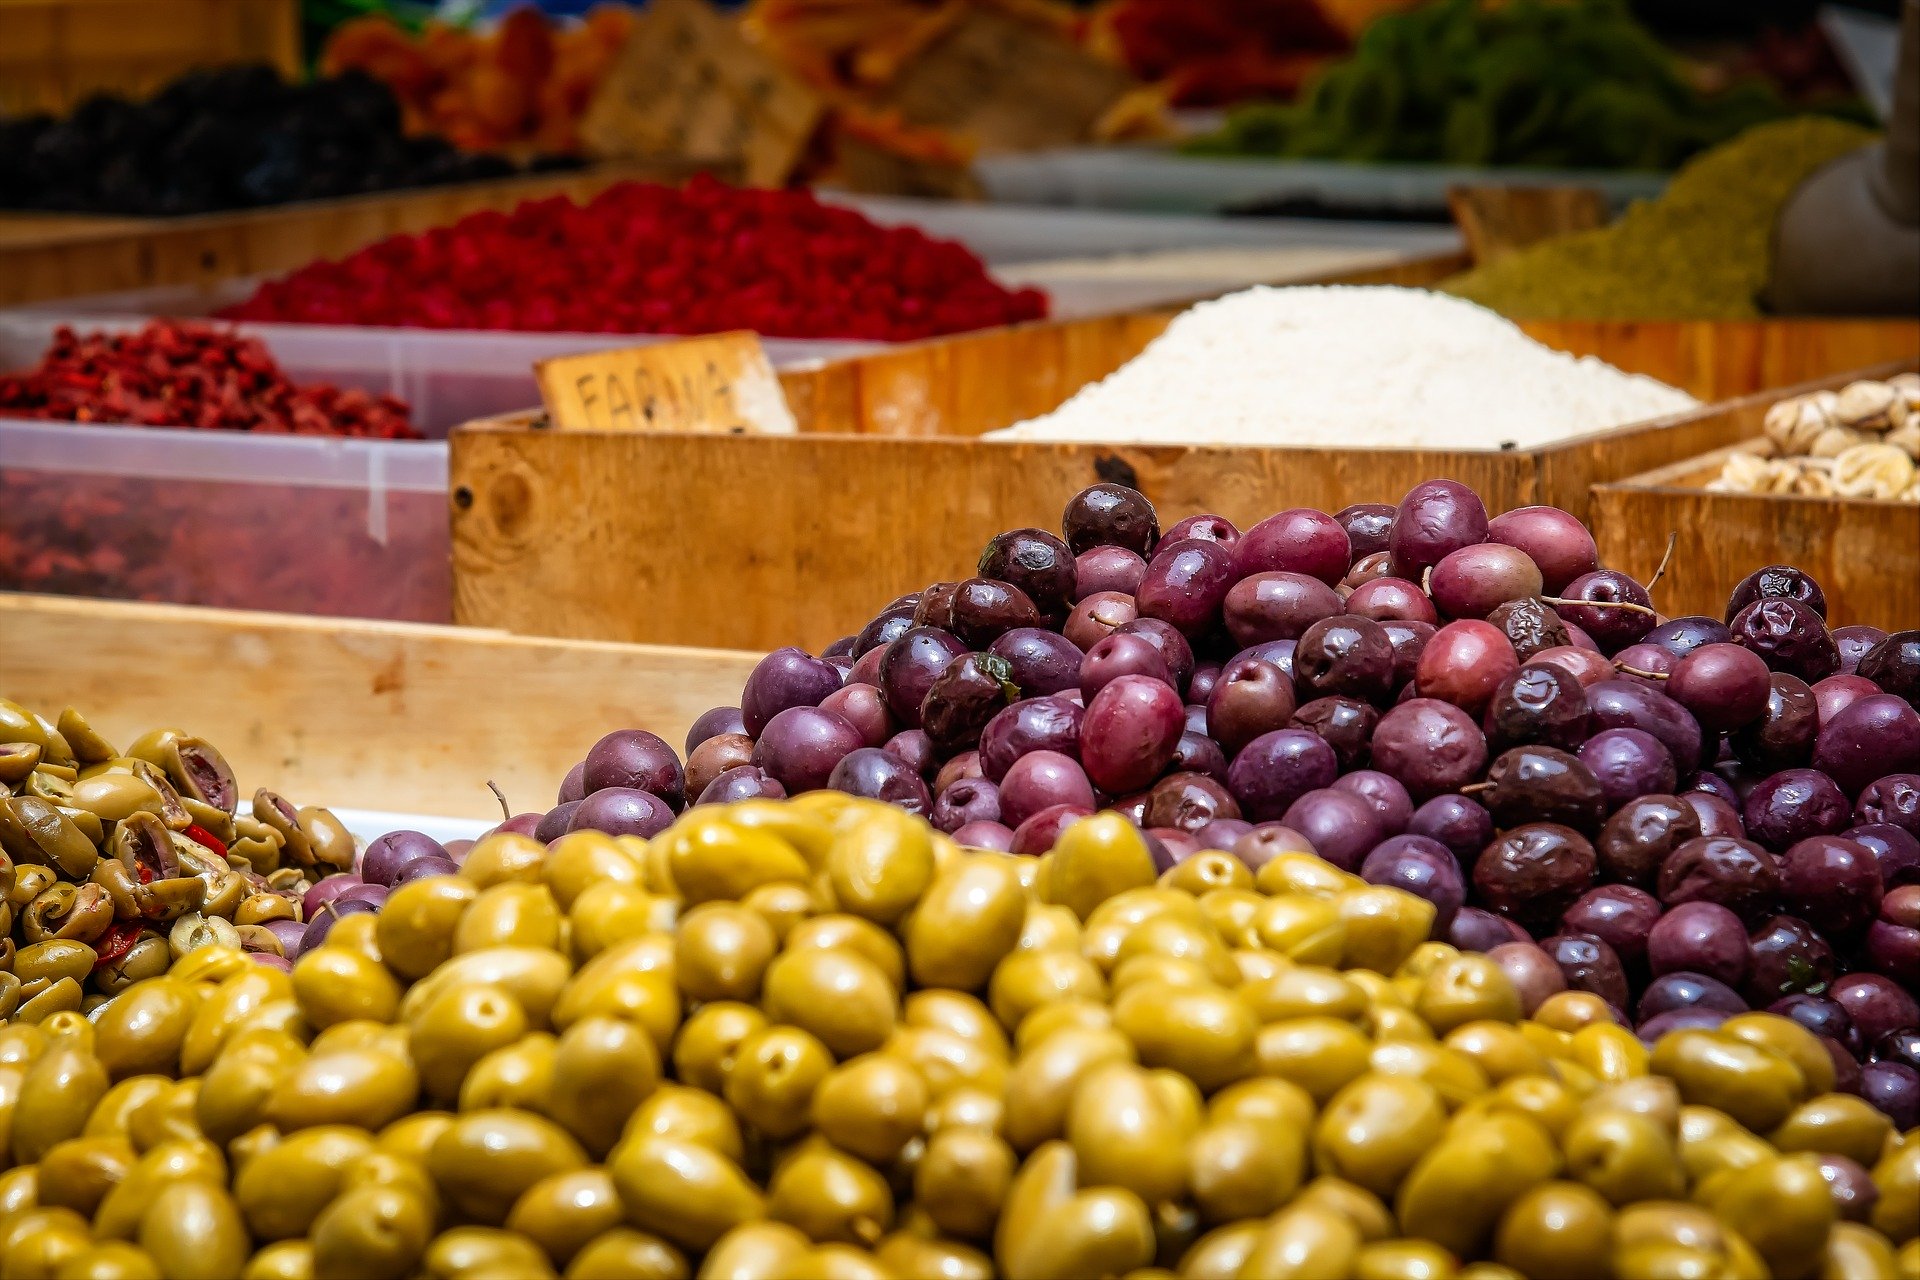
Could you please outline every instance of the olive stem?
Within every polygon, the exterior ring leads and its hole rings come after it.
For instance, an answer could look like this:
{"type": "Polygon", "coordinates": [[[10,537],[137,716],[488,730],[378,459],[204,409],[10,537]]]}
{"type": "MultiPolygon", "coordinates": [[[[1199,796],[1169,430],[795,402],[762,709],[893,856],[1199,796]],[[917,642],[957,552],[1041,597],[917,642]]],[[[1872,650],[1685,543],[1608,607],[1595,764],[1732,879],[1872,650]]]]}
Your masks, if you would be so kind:
{"type": "Polygon", "coordinates": [[[1491,788],[1494,784],[1488,780],[1465,785],[1458,788],[1458,792],[1464,795],[1477,793],[1491,788]]]}
{"type": "Polygon", "coordinates": [[[1650,594],[1666,572],[1669,566],[1677,545],[1677,530],[1671,531],[1661,562],[1646,585],[1646,589],[1650,594]]]}
{"type": "Polygon", "coordinates": [[[486,785],[496,798],[503,812],[503,820],[510,820],[514,815],[502,790],[493,780],[488,779],[486,785]]]}
{"type": "Polygon", "coordinates": [[[1650,607],[1627,601],[1607,601],[1577,600],[1555,597],[1543,596],[1539,598],[1545,603],[1556,606],[1580,606],[1601,609],[1616,608],[1658,617],[1658,611],[1650,607]]]}
{"type": "Polygon", "coordinates": [[[1652,680],[1664,680],[1670,677],[1668,673],[1645,670],[1615,661],[1614,665],[1616,669],[1624,673],[1652,680]]]}

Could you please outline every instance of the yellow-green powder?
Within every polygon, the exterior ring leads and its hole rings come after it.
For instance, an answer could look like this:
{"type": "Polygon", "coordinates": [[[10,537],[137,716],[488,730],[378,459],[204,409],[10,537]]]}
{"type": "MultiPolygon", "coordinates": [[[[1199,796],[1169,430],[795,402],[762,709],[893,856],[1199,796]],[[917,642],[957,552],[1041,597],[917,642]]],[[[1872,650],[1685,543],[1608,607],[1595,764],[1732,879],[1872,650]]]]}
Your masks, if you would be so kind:
{"type": "Polygon", "coordinates": [[[1633,205],[1617,222],[1603,229],[1555,238],[1445,281],[1440,288],[1516,318],[1671,319],[1740,319],[1760,315],[1756,298],[1769,276],[1772,228],[1780,207],[1806,177],[1832,160],[1870,141],[1876,135],[1862,127],[1822,117],[1806,117],[1757,127],[1704,154],[1679,171],[1661,198],[1633,205]]]}

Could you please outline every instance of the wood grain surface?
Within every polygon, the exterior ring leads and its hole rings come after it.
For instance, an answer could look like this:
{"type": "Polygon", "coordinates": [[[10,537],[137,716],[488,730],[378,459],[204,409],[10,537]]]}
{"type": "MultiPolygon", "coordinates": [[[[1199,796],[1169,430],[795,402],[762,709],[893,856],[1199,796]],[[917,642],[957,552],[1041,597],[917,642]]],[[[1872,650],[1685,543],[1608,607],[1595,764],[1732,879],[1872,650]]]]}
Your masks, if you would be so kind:
{"type": "Polygon", "coordinates": [[[266,785],[304,803],[472,818],[497,817],[500,809],[484,784],[495,780],[518,811],[550,807],[564,773],[605,733],[621,726],[650,728],[679,748],[692,721],[712,706],[735,704],[756,654],[540,639],[466,628],[352,621],[0,593],[0,695],[52,716],[71,703],[113,742],[124,744],[148,729],[171,725],[207,738],[228,757],[245,789],[266,785]]]}

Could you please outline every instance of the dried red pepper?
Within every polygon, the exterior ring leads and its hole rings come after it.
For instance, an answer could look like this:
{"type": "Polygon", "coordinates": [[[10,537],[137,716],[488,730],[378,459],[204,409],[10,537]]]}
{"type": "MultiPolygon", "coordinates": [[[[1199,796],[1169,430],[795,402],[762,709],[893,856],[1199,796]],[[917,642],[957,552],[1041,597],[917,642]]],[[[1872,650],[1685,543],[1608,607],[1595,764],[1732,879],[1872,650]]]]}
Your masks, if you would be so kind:
{"type": "Polygon", "coordinates": [[[227,845],[198,824],[190,824],[185,830],[183,834],[207,848],[222,858],[226,858],[228,851],[227,845]]]}
{"type": "Polygon", "coordinates": [[[524,203],[511,213],[481,212],[425,234],[388,237],[338,262],[318,262],[266,285],[223,315],[239,319],[497,330],[695,334],[745,328],[776,337],[909,340],[1040,318],[1048,311],[1044,293],[1002,288],[968,248],[909,227],[882,227],[855,210],[822,204],[806,191],[738,189],[701,177],[680,188],[641,184],[615,185],[583,206],[561,197],[524,203]]]}
{"type": "Polygon", "coordinates": [[[94,943],[96,958],[93,968],[96,972],[117,963],[127,955],[143,934],[143,924],[134,921],[112,923],[94,943]]]}

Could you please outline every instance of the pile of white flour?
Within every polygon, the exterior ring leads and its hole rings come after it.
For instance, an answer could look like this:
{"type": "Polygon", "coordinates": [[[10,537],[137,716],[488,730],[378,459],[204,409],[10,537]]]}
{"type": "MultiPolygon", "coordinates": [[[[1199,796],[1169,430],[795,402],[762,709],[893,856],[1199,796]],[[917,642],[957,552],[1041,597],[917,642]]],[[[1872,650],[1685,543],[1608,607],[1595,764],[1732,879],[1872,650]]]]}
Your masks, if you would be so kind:
{"type": "Polygon", "coordinates": [[[1543,346],[1491,310],[1444,294],[1403,287],[1256,287],[1193,307],[1181,315],[1137,358],[1048,414],[987,435],[988,439],[1479,449],[1526,448],[1687,410],[1698,404],[1691,396],[1647,377],[1625,373],[1593,357],[1576,358],[1543,346]]]}

